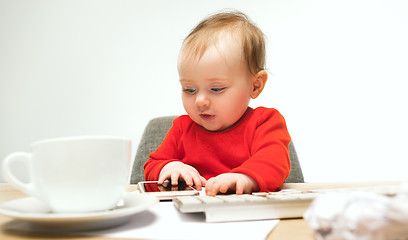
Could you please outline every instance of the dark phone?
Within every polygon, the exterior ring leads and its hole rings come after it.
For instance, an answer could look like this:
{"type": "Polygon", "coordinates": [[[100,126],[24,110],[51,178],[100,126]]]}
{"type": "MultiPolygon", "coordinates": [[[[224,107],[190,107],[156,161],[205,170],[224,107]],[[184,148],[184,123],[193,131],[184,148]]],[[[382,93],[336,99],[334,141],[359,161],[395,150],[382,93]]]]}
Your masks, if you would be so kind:
{"type": "Polygon", "coordinates": [[[189,191],[196,190],[185,183],[180,181],[178,185],[171,185],[169,181],[165,181],[163,184],[159,184],[156,182],[142,182],[143,184],[143,186],[146,192],[163,192],[182,191],[189,191]]]}

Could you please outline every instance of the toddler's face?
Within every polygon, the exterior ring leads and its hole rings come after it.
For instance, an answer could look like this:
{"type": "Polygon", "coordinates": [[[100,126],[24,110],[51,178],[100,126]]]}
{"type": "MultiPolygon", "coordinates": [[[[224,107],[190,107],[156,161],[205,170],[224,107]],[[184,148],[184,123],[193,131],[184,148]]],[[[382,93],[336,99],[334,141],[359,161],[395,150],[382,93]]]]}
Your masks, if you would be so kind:
{"type": "Polygon", "coordinates": [[[212,47],[208,48],[200,59],[181,54],[179,60],[178,66],[180,81],[182,88],[182,99],[185,110],[195,122],[210,131],[221,131],[229,128],[240,119],[247,109],[251,96],[252,85],[251,82],[252,76],[243,58],[241,49],[239,45],[232,42],[220,42],[218,48],[212,47]]]}

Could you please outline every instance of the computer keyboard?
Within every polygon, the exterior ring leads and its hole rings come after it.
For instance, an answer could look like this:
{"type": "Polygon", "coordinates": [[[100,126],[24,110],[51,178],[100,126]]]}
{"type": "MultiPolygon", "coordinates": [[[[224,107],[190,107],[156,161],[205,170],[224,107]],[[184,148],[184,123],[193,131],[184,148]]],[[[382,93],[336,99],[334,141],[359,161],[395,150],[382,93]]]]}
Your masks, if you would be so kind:
{"type": "Polygon", "coordinates": [[[356,191],[362,191],[366,192],[377,193],[388,196],[393,196],[401,190],[400,186],[390,185],[391,186],[371,187],[345,188],[318,190],[301,191],[293,190],[282,190],[278,192],[245,194],[239,195],[234,194],[230,195],[218,195],[214,197],[208,196],[189,196],[177,197],[172,201],[177,209],[183,213],[189,213],[204,212],[207,222],[218,222],[256,220],[292,218],[301,218],[314,199],[321,194],[334,193],[342,193],[356,191]]]}

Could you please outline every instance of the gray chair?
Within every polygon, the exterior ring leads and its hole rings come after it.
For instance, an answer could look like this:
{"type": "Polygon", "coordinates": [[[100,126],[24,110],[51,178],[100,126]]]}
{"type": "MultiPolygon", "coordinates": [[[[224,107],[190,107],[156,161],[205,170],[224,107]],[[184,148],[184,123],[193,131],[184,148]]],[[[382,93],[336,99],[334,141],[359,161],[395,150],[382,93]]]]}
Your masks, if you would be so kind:
{"type": "MultiPolygon", "coordinates": [[[[131,176],[130,183],[134,184],[144,180],[144,173],[143,166],[148,159],[150,153],[156,150],[156,149],[161,143],[168,131],[172,125],[172,122],[175,116],[166,116],[152,119],[147,125],[145,129],[138,147],[136,154],[131,176]]],[[[288,183],[303,183],[304,181],[303,175],[296,151],[293,142],[290,142],[289,147],[289,152],[291,164],[291,171],[288,177],[285,182],[288,183]]]]}

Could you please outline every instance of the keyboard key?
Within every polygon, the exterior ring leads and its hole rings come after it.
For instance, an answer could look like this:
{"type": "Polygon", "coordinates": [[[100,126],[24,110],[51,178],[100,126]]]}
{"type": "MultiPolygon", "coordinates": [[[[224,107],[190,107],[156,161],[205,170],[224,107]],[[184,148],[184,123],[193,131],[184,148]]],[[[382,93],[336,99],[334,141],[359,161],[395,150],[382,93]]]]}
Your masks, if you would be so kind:
{"type": "Polygon", "coordinates": [[[178,200],[183,204],[202,204],[202,203],[198,198],[191,196],[184,196],[186,197],[178,198],[178,200]]]}
{"type": "Polygon", "coordinates": [[[208,204],[223,203],[225,202],[221,199],[216,197],[210,196],[198,196],[197,198],[203,202],[203,203],[208,204]]]}

